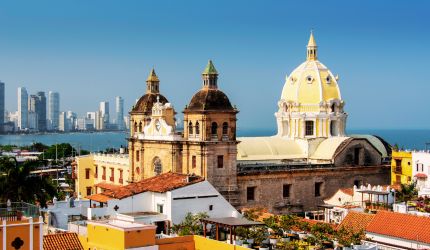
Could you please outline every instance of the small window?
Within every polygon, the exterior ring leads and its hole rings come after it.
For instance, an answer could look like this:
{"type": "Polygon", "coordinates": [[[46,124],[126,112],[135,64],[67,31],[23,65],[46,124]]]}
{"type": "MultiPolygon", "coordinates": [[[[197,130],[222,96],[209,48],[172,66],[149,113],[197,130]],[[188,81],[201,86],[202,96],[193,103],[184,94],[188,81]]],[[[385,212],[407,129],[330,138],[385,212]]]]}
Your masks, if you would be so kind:
{"type": "Polygon", "coordinates": [[[305,134],[306,136],[310,136],[314,135],[314,121],[306,121],[305,124],[305,134]]]}
{"type": "Polygon", "coordinates": [[[85,170],[85,178],[88,179],[90,178],[90,169],[88,168],[86,169],[85,170]]]}
{"type": "Polygon", "coordinates": [[[192,156],[192,167],[193,169],[196,168],[196,156],[192,156]]]}
{"type": "Polygon", "coordinates": [[[306,79],[309,84],[312,83],[313,79],[312,76],[307,76],[307,78],[306,79]]]}
{"type": "Polygon", "coordinates": [[[330,76],[327,76],[326,79],[327,84],[330,84],[331,83],[331,79],[330,76]]]}
{"type": "Polygon", "coordinates": [[[140,122],[139,125],[139,131],[137,132],[142,132],[143,131],[142,126],[142,122],[140,122]]]}
{"type": "Polygon", "coordinates": [[[209,211],[212,211],[213,209],[213,205],[209,205],[209,211]]]}
{"type": "Polygon", "coordinates": [[[193,133],[193,125],[191,121],[190,121],[188,125],[188,131],[189,135],[192,135],[193,133]]]}
{"type": "Polygon", "coordinates": [[[418,173],[419,169],[419,164],[416,164],[416,170],[418,173]]]}
{"type": "Polygon", "coordinates": [[[91,187],[87,187],[86,190],[86,195],[89,196],[90,196],[92,192],[92,188],[91,187]]]}
{"type": "Polygon", "coordinates": [[[285,198],[289,198],[290,196],[290,194],[291,184],[284,184],[283,187],[283,197],[285,198]]]}
{"type": "Polygon", "coordinates": [[[401,167],[401,159],[395,159],[396,168],[397,167],[401,167]]]}
{"type": "Polygon", "coordinates": [[[196,136],[197,135],[201,134],[200,133],[200,128],[199,123],[197,120],[195,127],[196,136]]]}
{"type": "Polygon", "coordinates": [[[225,122],[224,121],[222,129],[222,133],[223,135],[227,135],[228,133],[228,124],[229,123],[225,122]]]}
{"type": "Polygon", "coordinates": [[[95,173],[94,177],[97,178],[98,176],[98,167],[99,166],[95,165],[95,173]]]}
{"type": "Polygon", "coordinates": [[[254,201],[255,199],[255,191],[256,187],[247,187],[247,201],[254,201]]]}
{"type": "Polygon", "coordinates": [[[315,185],[315,197],[319,197],[321,196],[322,184],[324,183],[320,182],[316,182],[315,185]]]}
{"type": "Polygon", "coordinates": [[[217,158],[217,164],[218,168],[223,168],[223,155],[218,155],[217,158]]]}
{"type": "Polygon", "coordinates": [[[140,161],[140,154],[139,150],[136,150],[136,161],[140,161]]]}
{"type": "Polygon", "coordinates": [[[216,122],[213,122],[211,125],[211,132],[212,136],[216,136],[217,134],[217,132],[218,126],[216,122]]]}
{"type": "Polygon", "coordinates": [[[164,208],[163,204],[157,204],[157,212],[161,214],[162,214],[164,209],[162,208],[164,208]]]}
{"type": "Polygon", "coordinates": [[[334,102],[331,106],[331,112],[335,112],[336,110],[336,105],[334,102]]]}

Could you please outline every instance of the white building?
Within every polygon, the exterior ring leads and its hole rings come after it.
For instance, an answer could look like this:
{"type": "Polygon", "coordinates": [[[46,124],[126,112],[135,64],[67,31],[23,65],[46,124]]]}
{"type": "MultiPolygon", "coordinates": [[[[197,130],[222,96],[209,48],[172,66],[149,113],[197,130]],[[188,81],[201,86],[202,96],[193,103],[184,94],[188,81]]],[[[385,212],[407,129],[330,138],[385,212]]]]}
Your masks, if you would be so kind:
{"type": "Polygon", "coordinates": [[[48,125],[50,130],[58,130],[59,125],[60,105],[60,96],[58,92],[55,92],[49,91],[48,96],[48,103],[49,101],[48,110],[48,125]]]}
{"type": "Polygon", "coordinates": [[[92,207],[88,209],[87,217],[93,219],[99,219],[109,215],[110,216],[114,215],[118,218],[140,222],[147,224],[155,224],[159,226],[162,224],[166,227],[173,224],[179,224],[189,212],[194,213],[205,212],[211,217],[238,217],[239,214],[235,208],[229,203],[223,197],[209,182],[200,177],[192,176],[169,172],[121,187],[114,189],[108,190],[102,193],[92,195],[88,197],[93,205],[92,207]]]}
{"type": "Polygon", "coordinates": [[[60,112],[59,116],[59,120],[57,121],[59,121],[58,128],[59,131],[68,132],[69,130],[69,126],[67,118],[67,116],[66,112],[60,112]]]}
{"type": "Polygon", "coordinates": [[[100,103],[99,110],[100,118],[98,119],[101,119],[103,124],[101,125],[102,127],[102,129],[106,129],[108,126],[110,122],[109,107],[109,102],[105,101],[101,102],[100,103]]]}
{"type": "Polygon", "coordinates": [[[415,151],[413,152],[412,153],[412,172],[413,180],[416,181],[419,196],[430,196],[430,182],[428,177],[430,174],[430,152],[426,151],[415,151]]]}
{"type": "Polygon", "coordinates": [[[18,90],[18,125],[17,123],[18,130],[23,130],[27,128],[28,128],[28,94],[26,88],[22,87],[19,87],[18,90]]]}

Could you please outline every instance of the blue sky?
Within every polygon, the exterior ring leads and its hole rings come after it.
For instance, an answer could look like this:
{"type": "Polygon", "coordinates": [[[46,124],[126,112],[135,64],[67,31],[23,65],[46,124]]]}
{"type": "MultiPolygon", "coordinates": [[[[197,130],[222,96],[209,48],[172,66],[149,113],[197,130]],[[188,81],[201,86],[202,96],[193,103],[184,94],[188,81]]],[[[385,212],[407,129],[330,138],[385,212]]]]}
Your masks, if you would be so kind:
{"type": "Polygon", "coordinates": [[[161,91],[177,109],[179,118],[184,107],[201,85],[200,75],[208,59],[212,59],[220,74],[219,86],[240,110],[238,121],[241,128],[275,128],[274,112],[287,74],[305,60],[305,51],[310,29],[314,30],[319,49],[319,59],[335,73],[339,74],[342,96],[345,101],[349,128],[429,128],[430,112],[427,100],[430,84],[427,76],[430,39],[428,10],[430,2],[424,1],[237,1],[77,1],[39,1],[0,1],[0,80],[6,83],[6,109],[17,110],[16,87],[25,86],[31,94],[40,90],[61,92],[61,111],[72,110],[80,114],[97,109],[99,101],[106,100],[111,102],[111,113],[115,95],[124,96],[126,111],[145,92],[145,78],[153,65],[161,81],[161,91]]]}

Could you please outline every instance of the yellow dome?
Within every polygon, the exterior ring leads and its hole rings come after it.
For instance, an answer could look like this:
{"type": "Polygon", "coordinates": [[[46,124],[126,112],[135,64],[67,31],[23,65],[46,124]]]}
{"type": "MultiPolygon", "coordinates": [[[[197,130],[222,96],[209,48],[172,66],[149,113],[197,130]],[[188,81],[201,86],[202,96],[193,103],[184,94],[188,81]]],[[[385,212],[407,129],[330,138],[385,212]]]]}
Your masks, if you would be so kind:
{"type": "Polygon", "coordinates": [[[323,102],[327,102],[334,99],[341,100],[341,95],[337,80],[337,76],[334,76],[327,67],[317,60],[317,48],[315,40],[312,33],[307,47],[307,60],[294,70],[288,78],[287,76],[282,92],[281,99],[287,102],[291,101],[300,104],[319,104],[323,102]]]}

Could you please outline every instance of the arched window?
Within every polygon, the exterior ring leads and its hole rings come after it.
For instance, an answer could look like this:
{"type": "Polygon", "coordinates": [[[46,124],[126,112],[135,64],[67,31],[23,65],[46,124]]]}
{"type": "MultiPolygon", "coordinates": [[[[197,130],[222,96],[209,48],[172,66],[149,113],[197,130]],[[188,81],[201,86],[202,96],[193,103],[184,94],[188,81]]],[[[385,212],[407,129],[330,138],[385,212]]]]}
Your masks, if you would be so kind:
{"type": "Polygon", "coordinates": [[[313,136],[314,134],[314,121],[305,121],[305,136],[313,136]]]}
{"type": "Polygon", "coordinates": [[[134,131],[136,134],[137,130],[137,124],[138,123],[134,122],[134,131]]]}
{"type": "Polygon", "coordinates": [[[228,135],[228,123],[226,122],[224,122],[222,126],[222,134],[224,135],[228,135]]]}
{"type": "Polygon", "coordinates": [[[336,106],[334,102],[331,106],[331,112],[335,112],[336,106]]]}
{"type": "Polygon", "coordinates": [[[142,129],[142,122],[140,122],[139,125],[139,132],[140,132],[144,131],[142,129]]]}
{"type": "Polygon", "coordinates": [[[195,131],[196,135],[199,135],[200,133],[200,128],[199,123],[197,120],[195,127],[195,131]]]}
{"type": "Polygon", "coordinates": [[[160,175],[162,172],[162,164],[160,158],[156,157],[155,157],[153,161],[153,167],[155,176],[156,175],[160,175]]]}
{"type": "Polygon", "coordinates": [[[330,132],[332,136],[338,136],[337,122],[335,121],[331,121],[330,124],[330,132]]]}
{"type": "Polygon", "coordinates": [[[189,135],[192,135],[193,133],[193,125],[191,121],[190,121],[188,125],[188,131],[189,135]]]}
{"type": "Polygon", "coordinates": [[[218,126],[216,122],[213,122],[211,125],[211,134],[212,136],[216,136],[217,134],[217,132],[218,126]]]}

